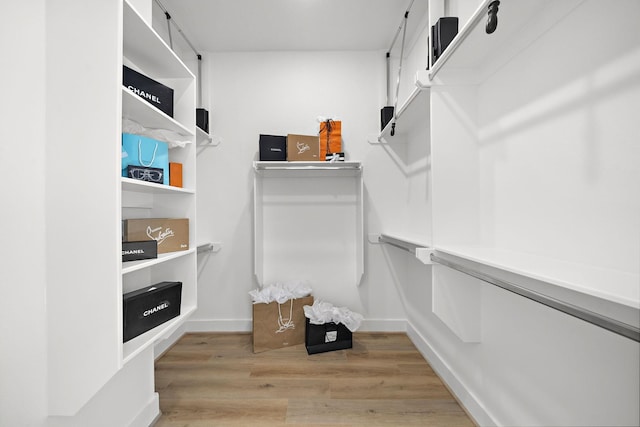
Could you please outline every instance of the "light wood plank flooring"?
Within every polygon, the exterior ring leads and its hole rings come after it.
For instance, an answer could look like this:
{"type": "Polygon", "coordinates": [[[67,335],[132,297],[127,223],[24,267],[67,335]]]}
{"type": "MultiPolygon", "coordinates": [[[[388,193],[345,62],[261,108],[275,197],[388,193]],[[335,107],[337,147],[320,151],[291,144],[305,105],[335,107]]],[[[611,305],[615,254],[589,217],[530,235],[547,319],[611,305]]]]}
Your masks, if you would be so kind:
{"type": "Polygon", "coordinates": [[[354,333],[353,349],[329,352],[308,356],[304,345],[252,354],[251,334],[211,333],[186,334],[155,363],[156,388],[159,393],[162,415],[155,427],[251,426],[474,426],[472,422],[404,333],[354,333]]]}

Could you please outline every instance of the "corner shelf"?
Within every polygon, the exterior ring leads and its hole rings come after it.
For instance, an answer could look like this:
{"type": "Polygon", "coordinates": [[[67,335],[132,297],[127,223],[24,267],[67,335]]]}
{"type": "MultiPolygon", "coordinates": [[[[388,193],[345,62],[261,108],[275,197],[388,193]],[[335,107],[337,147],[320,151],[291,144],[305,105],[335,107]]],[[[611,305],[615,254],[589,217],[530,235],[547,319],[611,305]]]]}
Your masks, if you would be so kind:
{"type": "Polygon", "coordinates": [[[220,138],[208,133],[196,126],[196,142],[199,147],[213,147],[218,146],[222,142],[220,138]]]}

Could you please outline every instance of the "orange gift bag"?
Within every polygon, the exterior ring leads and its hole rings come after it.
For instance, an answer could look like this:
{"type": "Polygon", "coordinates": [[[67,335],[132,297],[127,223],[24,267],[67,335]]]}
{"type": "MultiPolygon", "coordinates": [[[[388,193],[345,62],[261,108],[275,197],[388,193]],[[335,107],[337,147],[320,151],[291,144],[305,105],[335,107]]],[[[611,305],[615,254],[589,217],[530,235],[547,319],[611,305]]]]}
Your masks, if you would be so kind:
{"type": "Polygon", "coordinates": [[[328,155],[342,152],[341,122],[328,119],[320,123],[320,155],[319,160],[324,161],[328,155]]]}

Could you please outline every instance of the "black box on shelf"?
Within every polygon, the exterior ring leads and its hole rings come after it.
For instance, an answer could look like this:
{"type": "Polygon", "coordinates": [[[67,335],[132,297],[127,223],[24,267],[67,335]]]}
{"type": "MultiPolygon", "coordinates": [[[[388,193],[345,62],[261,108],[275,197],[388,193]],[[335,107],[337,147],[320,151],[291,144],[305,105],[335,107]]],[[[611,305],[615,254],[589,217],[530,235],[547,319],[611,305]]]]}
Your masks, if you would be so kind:
{"type": "Polygon", "coordinates": [[[458,17],[441,17],[432,28],[432,50],[433,64],[439,58],[457,34],[458,30],[458,17]]]}
{"type": "Polygon", "coordinates": [[[311,324],[308,318],[306,318],[305,345],[309,355],[319,353],[352,348],[352,333],[344,324],[330,322],[319,325],[311,324]]]}
{"type": "Polygon", "coordinates": [[[126,169],[126,174],[128,178],[149,182],[161,184],[165,183],[164,182],[164,169],[160,168],[148,167],[140,166],[128,165],[126,169]]]}
{"type": "Polygon", "coordinates": [[[259,138],[259,161],[287,161],[287,136],[265,135],[261,134],[259,138]]]}
{"type": "Polygon", "coordinates": [[[166,322],[171,319],[180,315],[182,282],[161,282],[154,285],[128,293],[123,295],[123,342],[126,342],[166,322]]]}
{"type": "Polygon", "coordinates": [[[389,122],[393,119],[394,111],[394,107],[392,106],[386,106],[381,109],[381,115],[380,119],[381,121],[381,126],[380,130],[382,131],[389,122]]]}
{"type": "Polygon", "coordinates": [[[174,91],[170,88],[132,69],[123,65],[123,85],[137,95],[169,116],[173,118],[173,107],[174,91]]]}
{"type": "Polygon", "coordinates": [[[145,241],[140,241],[122,242],[122,261],[124,262],[158,258],[157,257],[157,240],[149,240],[145,241]]]}
{"type": "Polygon", "coordinates": [[[197,108],[196,111],[196,125],[202,130],[207,133],[209,133],[209,114],[208,110],[201,108],[197,108]]]}

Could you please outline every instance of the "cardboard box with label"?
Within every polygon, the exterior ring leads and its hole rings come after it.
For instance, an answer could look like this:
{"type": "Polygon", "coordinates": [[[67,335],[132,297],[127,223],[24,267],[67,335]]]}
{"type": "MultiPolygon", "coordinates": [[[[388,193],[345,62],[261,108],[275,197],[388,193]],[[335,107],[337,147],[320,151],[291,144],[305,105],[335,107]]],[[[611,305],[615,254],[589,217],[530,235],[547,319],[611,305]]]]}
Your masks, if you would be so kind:
{"type": "Polygon", "coordinates": [[[287,161],[320,161],[320,144],[318,136],[287,134],[287,161]]]}
{"type": "Polygon", "coordinates": [[[142,218],[140,219],[129,219],[123,220],[123,241],[132,241],[153,240],[157,240],[157,253],[159,254],[177,251],[189,250],[189,218],[142,218]]]}

